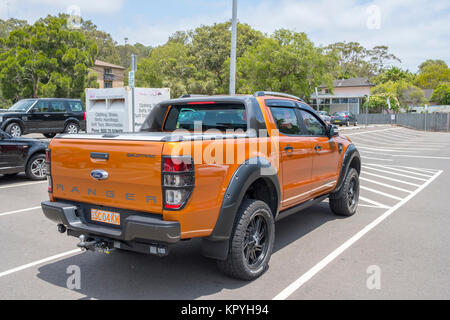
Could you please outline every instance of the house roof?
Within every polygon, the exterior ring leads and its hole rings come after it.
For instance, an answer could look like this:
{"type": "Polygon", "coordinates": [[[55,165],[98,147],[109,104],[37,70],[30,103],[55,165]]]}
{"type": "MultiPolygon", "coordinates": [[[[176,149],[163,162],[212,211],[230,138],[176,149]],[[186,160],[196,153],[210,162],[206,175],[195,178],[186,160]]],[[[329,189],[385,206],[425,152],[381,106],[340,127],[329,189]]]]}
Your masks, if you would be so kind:
{"type": "Polygon", "coordinates": [[[100,60],[96,60],[94,64],[96,66],[104,67],[113,68],[119,69],[126,70],[126,68],[121,66],[116,65],[106,62],[100,60]]]}
{"type": "MultiPolygon", "coordinates": [[[[333,86],[334,88],[347,87],[361,87],[374,86],[369,80],[368,78],[351,78],[347,79],[342,79],[333,81],[333,86]]],[[[326,85],[322,85],[318,88],[327,88],[327,86],[326,85]]]]}

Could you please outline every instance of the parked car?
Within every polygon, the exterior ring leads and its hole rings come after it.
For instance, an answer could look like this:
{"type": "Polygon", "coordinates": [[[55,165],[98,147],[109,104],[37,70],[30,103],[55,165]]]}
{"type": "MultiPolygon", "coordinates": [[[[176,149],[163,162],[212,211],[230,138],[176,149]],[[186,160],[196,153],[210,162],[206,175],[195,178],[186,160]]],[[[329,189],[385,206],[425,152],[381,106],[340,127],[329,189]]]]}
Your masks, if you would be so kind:
{"type": "Polygon", "coordinates": [[[240,96],[189,97],[162,102],[154,107],[139,133],[122,134],[60,135],[51,141],[48,153],[49,176],[48,185],[50,201],[42,202],[43,214],[58,226],[58,232],[80,238],[78,245],[81,249],[107,253],[115,249],[165,256],[169,253],[169,247],[184,240],[202,238],[203,255],[218,261],[218,268],[229,276],[246,280],[252,280],[262,275],[267,269],[275,241],[275,222],[329,198],[331,211],[340,216],[353,216],[358,208],[361,161],[358,150],[349,139],[338,134],[333,125],[328,125],[301,99],[280,93],[259,92],[254,95],[240,96]],[[266,153],[253,146],[265,144],[272,151],[266,153]],[[212,145],[218,158],[208,160],[203,155],[211,155],[212,145]],[[194,122],[203,127],[203,133],[193,129],[194,122]],[[227,150],[227,157],[218,152],[220,146],[227,150]],[[229,162],[229,146],[235,146],[232,156],[229,162]],[[271,135],[276,128],[280,134],[271,135]],[[270,128],[270,137],[264,134],[270,128]],[[214,127],[216,133],[207,132],[214,127]],[[179,130],[182,121],[184,130],[179,130]]]}
{"type": "Polygon", "coordinates": [[[69,133],[73,134],[86,129],[86,123],[85,114],[81,100],[71,99],[25,99],[18,102],[11,107],[8,111],[0,113],[0,129],[15,137],[19,137],[25,134],[32,133],[41,133],[48,138],[52,138],[59,133],[69,133]]]}
{"type": "Polygon", "coordinates": [[[357,117],[353,113],[346,111],[342,112],[335,112],[331,118],[331,122],[332,124],[341,126],[344,125],[349,126],[352,124],[355,126],[359,125],[358,124],[357,117]]]}
{"type": "Polygon", "coordinates": [[[21,172],[25,172],[28,178],[32,180],[46,180],[46,174],[45,153],[48,146],[47,142],[41,140],[19,137],[21,138],[16,138],[1,130],[0,131],[0,173],[9,177],[14,176],[21,172]]]}
{"type": "Polygon", "coordinates": [[[321,118],[328,124],[331,124],[331,117],[328,113],[327,111],[319,111],[318,113],[321,118]]]}

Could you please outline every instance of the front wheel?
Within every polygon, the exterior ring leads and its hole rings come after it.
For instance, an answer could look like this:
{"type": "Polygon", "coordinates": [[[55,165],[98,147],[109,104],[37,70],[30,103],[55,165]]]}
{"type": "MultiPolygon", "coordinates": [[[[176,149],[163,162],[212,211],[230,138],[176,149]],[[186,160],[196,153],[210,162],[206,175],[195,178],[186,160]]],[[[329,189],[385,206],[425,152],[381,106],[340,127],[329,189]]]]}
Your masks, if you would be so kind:
{"type": "Polygon", "coordinates": [[[6,131],[7,133],[16,138],[21,137],[22,135],[22,130],[21,126],[17,123],[11,123],[11,124],[7,126],[6,131]]]}
{"type": "Polygon", "coordinates": [[[26,168],[26,174],[29,179],[32,180],[36,181],[41,180],[45,180],[46,178],[46,172],[45,155],[43,154],[37,154],[33,156],[32,156],[30,160],[28,162],[26,168]]]}
{"type": "Polygon", "coordinates": [[[337,215],[342,216],[353,216],[356,212],[359,204],[360,184],[358,172],[352,167],[348,172],[340,193],[338,198],[330,197],[330,202],[329,200],[331,210],[337,215]]]}
{"type": "Polygon", "coordinates": [[[245,200],[239,210],[230,242],[230,248],[226,260],[222,261],[218,261],[218,266],[221,271],[230,276],[238,279],[250,281],[259,277],[267,270],[269,261],[272,254],[275,235],[275,230],[274,219],[271,210],[265,202],[254,200],[245,200]]]}

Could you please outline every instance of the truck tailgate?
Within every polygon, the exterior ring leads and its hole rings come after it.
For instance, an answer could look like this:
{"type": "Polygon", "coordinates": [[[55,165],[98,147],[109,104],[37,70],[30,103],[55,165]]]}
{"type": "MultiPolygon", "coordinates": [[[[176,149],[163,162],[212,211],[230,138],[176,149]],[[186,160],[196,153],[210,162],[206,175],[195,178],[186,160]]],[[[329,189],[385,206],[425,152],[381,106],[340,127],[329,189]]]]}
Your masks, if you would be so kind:
{"type": "Polygon", "coordinates": [[[75,139],[56,139],[52,140],[49,148],[51,152],[51,173],[53,181],[53,199],[59,199],[92,204],[98,206],[116,207],[118,208],[162,214],[161,162],[164,143],[159,141],[101,140],[75,139]],[[108,177],[103,180],[95,179],[91,174],[97,170],[102,170],[104,179],[106,172],[108,177]]]}

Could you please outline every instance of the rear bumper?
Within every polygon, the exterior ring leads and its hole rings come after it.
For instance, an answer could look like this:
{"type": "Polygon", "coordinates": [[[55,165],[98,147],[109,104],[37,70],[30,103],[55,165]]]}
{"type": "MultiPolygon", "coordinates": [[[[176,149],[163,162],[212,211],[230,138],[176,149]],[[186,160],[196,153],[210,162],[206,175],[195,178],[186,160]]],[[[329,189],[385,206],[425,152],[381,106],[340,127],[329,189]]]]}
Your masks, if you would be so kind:
{"type": "Polygon", "coordinates": [[[134,216],[130,216],[124,219],[121,230],[101,225],[96,225],[84,222],[77,214],[78,207],[71,204],[59,202],[44,202],[41,204],[44,215],[49,219],[57,224],[62,224],[68,229],[89,236],[95,236],[124,241],[128,242],[137,241],[145,241],[172,244],[180,241],[181,230],[179,222],[166,221],[152,217],[134,216]]]}

